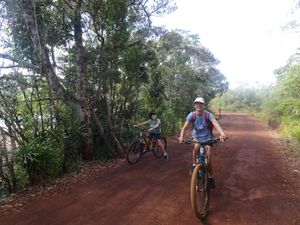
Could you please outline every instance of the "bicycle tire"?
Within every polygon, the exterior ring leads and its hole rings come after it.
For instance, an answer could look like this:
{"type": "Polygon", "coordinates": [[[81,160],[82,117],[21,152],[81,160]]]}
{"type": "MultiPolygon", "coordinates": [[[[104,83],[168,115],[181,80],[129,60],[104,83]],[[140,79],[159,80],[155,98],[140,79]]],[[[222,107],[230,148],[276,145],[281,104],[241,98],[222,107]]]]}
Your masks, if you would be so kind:
{"type": "MultiPolygon", "coordinates": [[[[164,152],[160,149],[159,150],[158,145],[155,145],[152,150],[153,154],[156,158],[160,158],[162,157],[164,152]]],[[[167,149],[167,143],[166,138],[162,137],[160,137],[160,139],[164,146],[165,150],[167,149]]]]}
{"type": "Polygon", "coordinates": [[[205,168],[205,172],[201,177],[199,174],[200,170],[202,166],[201,164],[198,164],[194,169],[192,174],[190,190],[191,198],[191,204],[194,214],[201,220],[205,218],[208,212],[209,204],[209,191],[207,183],[207,177],[208,179],[207,172],[207,168],[205,168]]]}
{"type": "Polygon", "coordinates": [[[126,157],[129,164],[131,165],[137,163],[139,160],[141,158],[143,149],[141,143],[139,141],[135,141],[133,142],[132,142],[127,151],[127,157],[126,157]]]}

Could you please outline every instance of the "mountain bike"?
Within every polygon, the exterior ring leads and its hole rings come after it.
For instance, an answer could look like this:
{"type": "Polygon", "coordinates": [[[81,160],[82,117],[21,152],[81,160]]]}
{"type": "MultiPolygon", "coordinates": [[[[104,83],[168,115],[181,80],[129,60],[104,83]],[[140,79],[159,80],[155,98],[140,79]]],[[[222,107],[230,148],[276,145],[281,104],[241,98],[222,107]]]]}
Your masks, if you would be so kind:
{"type": "Polygon", "coordinates": [[[196,165],[193,170],[191,179],[190,190],[190,196],[191,204],[194,214],[200,219],[204,219],[208,212],[209,206],[209,202],[210,194],[208,184],[208,176],[207,161],[207,157],[205,145],[216,143],[220,142],[220,138],[214,138],[203,142],[192,140],[184,140],[184,144],[200,143],[200,149],[196,159],[196,165]]]}
{"type": "MultiPolygon", "coordinates": [[[[163,156],[163,150],[159,148],[158,144],[154,140],[154,139],[149,140],[148,136],[145,131],[145,128],[138,127],[134,127],[139,130],[139,134],[135,139],[130,145],[127,151],[127,160],[130,165],[138,162],[142,156],[151,151],[156,158],[159,158],[163,156]]],[[[162,137],[160,137],[160,139],[166,151],[167,147],[167,143],[166,138],[162,137]]]]}

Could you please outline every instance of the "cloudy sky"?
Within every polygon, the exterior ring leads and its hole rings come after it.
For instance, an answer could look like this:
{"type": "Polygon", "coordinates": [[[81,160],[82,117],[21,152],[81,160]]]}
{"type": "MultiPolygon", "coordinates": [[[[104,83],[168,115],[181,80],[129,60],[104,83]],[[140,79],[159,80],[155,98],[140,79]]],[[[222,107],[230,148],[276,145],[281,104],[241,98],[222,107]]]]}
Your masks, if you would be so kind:
{"type": "Polygon", "coordinates": [[[162,18],[154,18],[154,25],[165,25],[168,29],[173,29],[177,28],[190,31],[193,33],[199,34],[201,43],[211,51],[220,62],[218,68],[227,78],[233,87],[241,83],[245,83],[254,84],[258,82],[262,84],[269,84],[275,81],[273,73],[274,70],[284,65],[290,56],[296,52],[296,49],[300,47],[300,34],[295,32],[283,32],[281,27],[286,24],[288,20],[292,18],[291,10],[294,6],[294,0],[193,0],[175,0],[178,8],[175,12],[162,18]]]}

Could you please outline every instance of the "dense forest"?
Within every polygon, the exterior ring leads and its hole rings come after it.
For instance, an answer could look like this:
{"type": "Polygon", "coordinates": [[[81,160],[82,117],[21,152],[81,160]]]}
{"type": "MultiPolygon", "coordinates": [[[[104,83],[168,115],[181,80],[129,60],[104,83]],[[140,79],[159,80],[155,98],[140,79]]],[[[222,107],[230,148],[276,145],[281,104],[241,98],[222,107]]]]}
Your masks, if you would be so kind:
{"type": "Polygon", "coordinates": [[[3,50],[0,56],[2,60],[0,82],[0,105],[1,141],[0,164],[1,194],[14,192],[26,185],[39,183],[76,169],[82,160],[102,160],[123,157],[129,142],[135,131],[131,126],[137,122],[146,120],[149,111],[156,110],[163,123],[163,130],[166,135],[176,132],[182,120],[191,107],[193,99],[200,95],[209,100],[228,90],[228,83],[225,77],[216,67],[219,62],[210,51],[201,44],[198,36],[179,30],[170,31],[163,28],[152,26],[151,17],[173,12],[176,8],[172,0],[121,0],[109,1],[89,0],[63,1],[2,0],[1,5],[1,46],[3,50]]]}

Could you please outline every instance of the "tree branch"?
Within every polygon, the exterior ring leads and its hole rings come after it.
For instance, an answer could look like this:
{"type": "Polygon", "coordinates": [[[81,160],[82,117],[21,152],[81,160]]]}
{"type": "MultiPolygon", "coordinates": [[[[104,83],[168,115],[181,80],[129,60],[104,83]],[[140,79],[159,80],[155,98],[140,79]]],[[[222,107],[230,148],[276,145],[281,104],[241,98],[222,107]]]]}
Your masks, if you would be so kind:
{"type": "Polygon", "coordinates": [[[38,70],[40,68],[37,66],[35,66],[31,64],[25,63],[7,54],[0,53],[0,58],[4,59],[9,60],[18,64],[19,65],[14,65],[0,66],[0,68],[6,69],[13,68],[29,68],[34,70],[38,70]]]}

